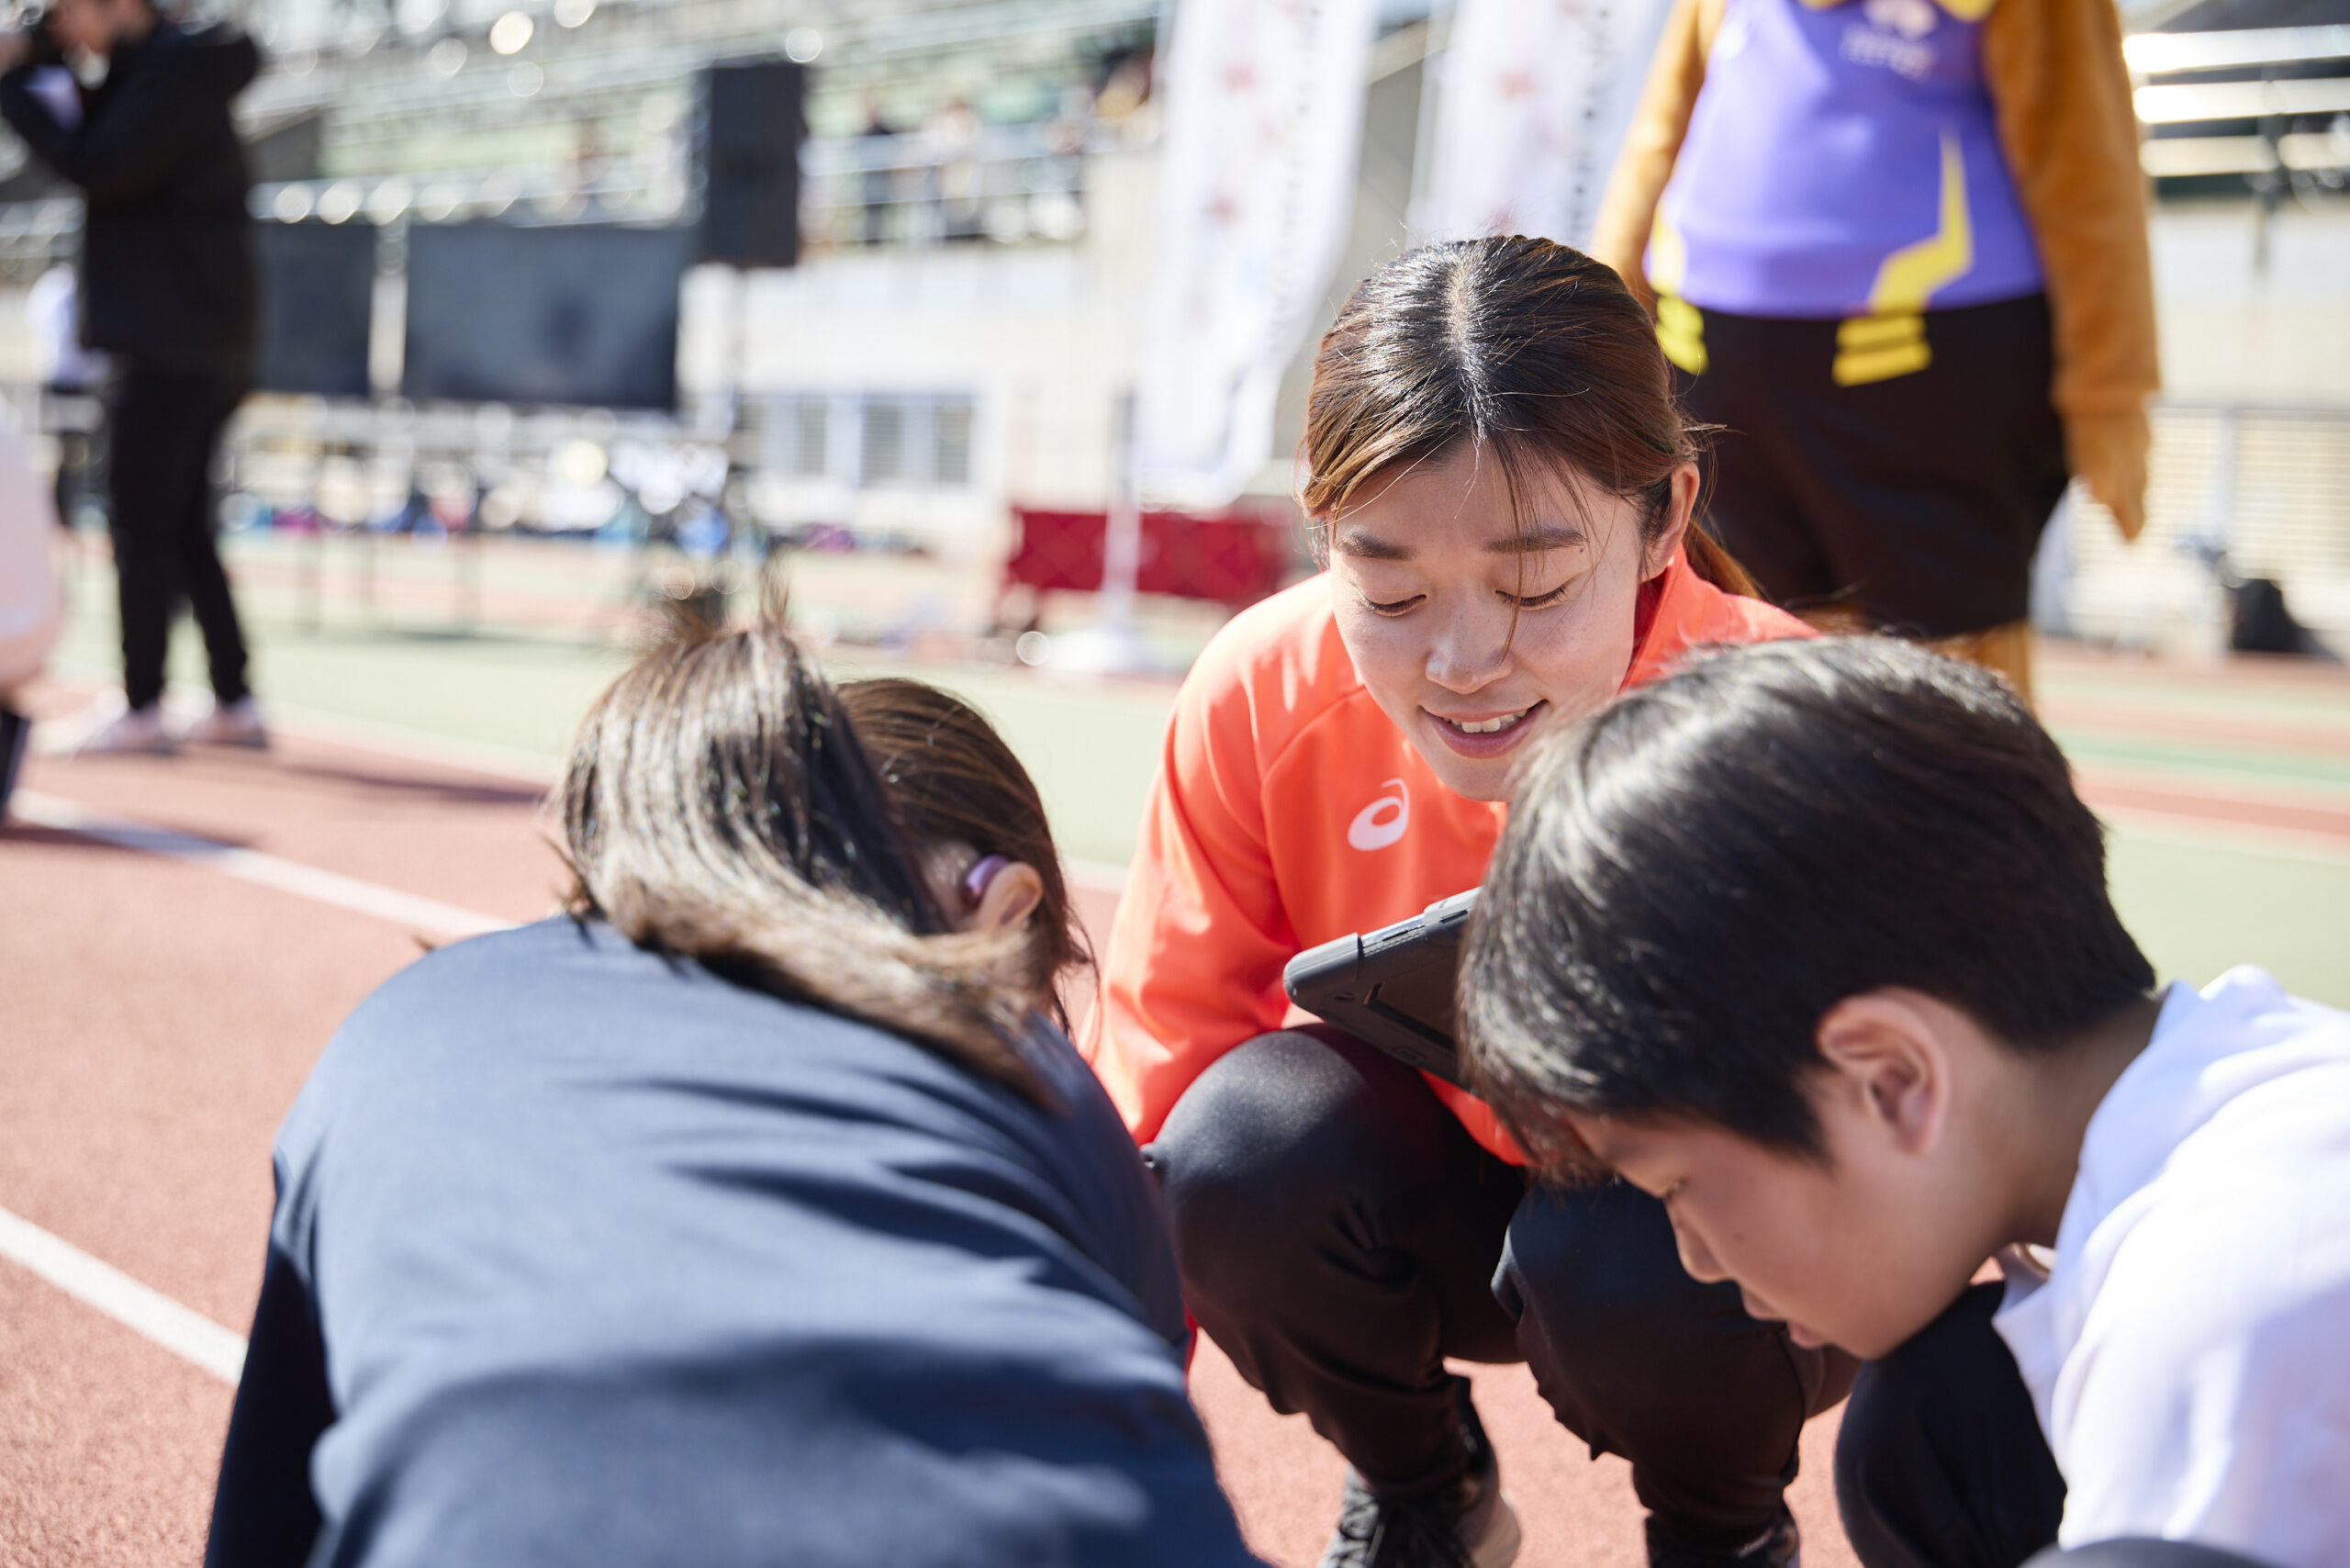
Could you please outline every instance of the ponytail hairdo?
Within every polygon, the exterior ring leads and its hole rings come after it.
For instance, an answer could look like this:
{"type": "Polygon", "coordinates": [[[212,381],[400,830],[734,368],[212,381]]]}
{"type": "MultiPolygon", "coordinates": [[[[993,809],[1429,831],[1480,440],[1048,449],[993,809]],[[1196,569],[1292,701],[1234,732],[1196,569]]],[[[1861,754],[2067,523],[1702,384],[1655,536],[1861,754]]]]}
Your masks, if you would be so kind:
{"type": "MultiPolygon", "coordinates": [[[[1322,532],[1369,481],[1416,463],[1440,459],[1465,444],[1494,455],[1521,518],[1539,476],[1570,476],[1637,507],[1645,548],[1670,527],[1673,474],[1697,456],[1700,433],[1681,412],[1651,320],[1611,268],[1567,246],[1539,238],[1507,235],[1416,249],[1382,267],[1358,287],[1320,344],[1308,399],[1301,506],[1322,532]]],[[[1754,582],[1694,517],[1682,545],[1695,573],[1729,592],[1755,596],[1754,582]]]]}
{"type": "Polygon", "coordinates": [[[1035,1001],[1016,933],[957,931],[927,887],[920,855],[833,689],[775,620],[736,631],[679,628],[605,690],[578,730],[560,794],[575,915],[599,917],[642,948],[695,960],[734,981],[833,1011],[913,1038],[1035,1100],[1041,1091],[1019,1047],[1035,1001]]]}

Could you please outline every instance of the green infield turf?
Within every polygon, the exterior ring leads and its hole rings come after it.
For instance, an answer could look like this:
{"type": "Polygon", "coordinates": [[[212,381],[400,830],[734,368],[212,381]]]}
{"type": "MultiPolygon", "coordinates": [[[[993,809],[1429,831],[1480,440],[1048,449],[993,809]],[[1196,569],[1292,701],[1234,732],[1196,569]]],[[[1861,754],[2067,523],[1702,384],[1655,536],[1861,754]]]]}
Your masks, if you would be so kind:
{"type": "MultiPolygon", "coordinates": [[[[308,601],[285,584],[247,587],[242,597],[255,648],[255,685],[264,702],[290,717],[319,715],[395,742],[406,737],[545,771],[558,763],[578,715],[627,659],[626,648],[582,636],[583,621],[459,633],[427,618],[400,621],[334,607],[310,625],[308,601]]],[[[2261,963],[2300,994],[2350,1007],[2350,840],[2264,835],[2256,823],[2154,824],[2121,817],[2112,834],[2112,883],[2121,910],[2164,976],[2202,982],[2234,963],[2261,963]]],[[[2193,675],[2171,679],[2158,666],[2087,667],[2057,661],[2042,674],[2042,694],[2057,735],[2086,767],[2113,767],[2221,795],[2289,790],[2295,799],[2350,808],[2350,683],[2193,675]]],[[[837,677],[895,673],[934,680],[978,704],[1000,727],[1036,777],[1067,856],[1119,865],[1128,857],[1174,689],[1168,681],[1087,682],[1016,668],[921,661],[860,647],[838,646],[826,658],[837,677]]],[[[75,677],[106,678],[115,667],[111,581],[101,566],[83,572],[61,667],[75,677]]],[[[202,659],[191,628],[183,624],[173,648],[174,688],[202,689],[202,659]]]]}

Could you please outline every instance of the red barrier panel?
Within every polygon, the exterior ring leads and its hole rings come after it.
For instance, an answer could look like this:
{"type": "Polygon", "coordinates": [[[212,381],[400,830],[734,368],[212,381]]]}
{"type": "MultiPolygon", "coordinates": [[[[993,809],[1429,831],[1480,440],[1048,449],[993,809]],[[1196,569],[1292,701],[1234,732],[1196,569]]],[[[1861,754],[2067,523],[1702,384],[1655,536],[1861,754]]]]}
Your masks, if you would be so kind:
{"type": "MultiPolygon", "coordinates": [[[[1236,510],[1208,517],[1152,510],[1142,514],[1136,590],[1244,607],[1279,588],[1290,559],[1288,517],[1280,511],[1236,510]]],[[[1002,588],[1025,587],[1037,590],[1098,591],[1102,584],[1107,514],[1014,508],[1017,542],[1005,566],[1002,588]]]]}
{"type": "Polygon", "coordinates": [[[1060,511],[1014,508],[1013,520],[1017,535],[1012,554],[1005,565],[1002,588],[1024,586],[1039,590],[1099,591],[1103,579],[1106,513],[1060,511]]]}

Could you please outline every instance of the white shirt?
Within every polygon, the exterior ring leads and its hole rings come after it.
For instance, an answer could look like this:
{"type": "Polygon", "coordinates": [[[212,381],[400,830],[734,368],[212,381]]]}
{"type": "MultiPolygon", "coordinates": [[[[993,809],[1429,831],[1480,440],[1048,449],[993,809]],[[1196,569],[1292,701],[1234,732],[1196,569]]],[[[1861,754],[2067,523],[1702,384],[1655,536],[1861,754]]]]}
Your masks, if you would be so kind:
{"type": "Polygon", "coordinates": [[[2232,969],[2201,992],[2172,987],[2146,1050],[2118,1079],[2089,1123],[2047,1282],[2013,1278],[1995,1325],[2012,1350],[2068,1491],[2058,1542],[2068,1548],[2131,1535],[2197,1541],[2284,1568],[2340,1568],[2350,1563],[2350,1015],[2287,996],[2263,970],[2232,969]]]}
{"type": "Polygon", "coordinates": [[[23,441],[5,420],[0,420],[0,700],[6,700],[12,689],[39,673],[62,630],[64,603],[55,556],[60,535],[50,496],[32,471],[23,441]]]}
{"type": "Polygon", "coordinates": [[[28,289],[25,303],[31,331],[35,375],[42,384],[64,389],[85,390],[95,387],[106,376],[106,357],[80,344],[77,308],[77,275],[72,264],[59,263],[42,274],[28,289]]]}

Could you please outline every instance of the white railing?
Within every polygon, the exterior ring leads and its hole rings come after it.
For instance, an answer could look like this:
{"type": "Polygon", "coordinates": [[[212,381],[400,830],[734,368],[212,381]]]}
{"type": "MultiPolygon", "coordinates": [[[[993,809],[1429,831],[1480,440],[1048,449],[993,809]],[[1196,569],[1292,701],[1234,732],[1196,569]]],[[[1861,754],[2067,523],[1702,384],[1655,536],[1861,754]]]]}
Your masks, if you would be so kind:
{"type": "Polygon", "coordinates": [[[2142,143],[2142,164],[2156,179],[2243,174],[2263,190],[2281,187],[2280,176],[2339,186],[2350,166],[2350,25],[2206,32],[2134,34],[2124,40],[2125,59],[2142,79],[2207,73],[2290,70],[2296,74],[2221,82],[2142,82],[2132,95],[2137,117],[2147,127],[2225,126],[2227,122],[2258,122],[2257,132],[2150,137],[2142,143]],[[2335,117],[2327,129],[2296,129],[2294,122],[2323,116],[2335,117]],[[2324,75],[2305,74],[2306,68],[2332,62],[2338,69],[2324,75]]]}

